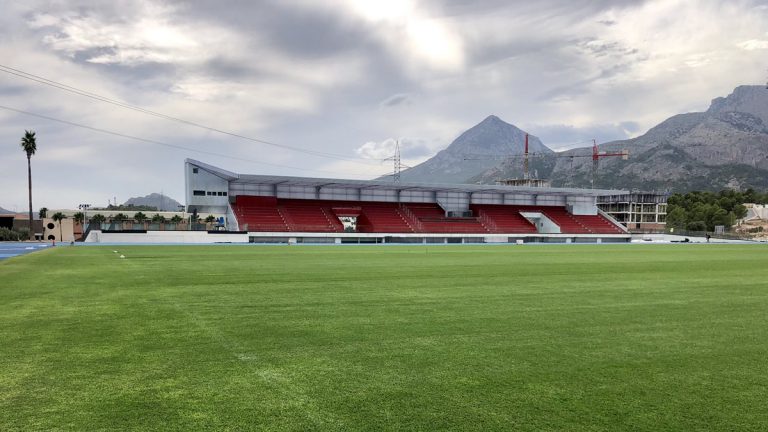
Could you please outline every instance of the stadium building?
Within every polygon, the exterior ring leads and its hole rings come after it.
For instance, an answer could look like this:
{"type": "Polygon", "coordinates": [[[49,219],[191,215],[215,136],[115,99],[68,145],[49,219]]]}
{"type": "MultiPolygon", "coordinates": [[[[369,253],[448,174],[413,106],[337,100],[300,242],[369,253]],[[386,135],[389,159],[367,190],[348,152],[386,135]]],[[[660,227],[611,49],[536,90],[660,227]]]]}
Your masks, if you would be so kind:
{"type": "Polygon", "coordinates": [[[185,180],[187,212],[216,215],[224,222],[221,230],[206,233],[222,241],[227,233],[254,243],[523,243],[532,242],[555,243],[598,243],[630,241],[630,235],[625,227],[597,206],[598,196],[625,195],[627,191],[609,190],[527,187],[498,185],[475,185],[408,183],[261,175],[238,174],[188,158],[185,162],[185,180]]]}

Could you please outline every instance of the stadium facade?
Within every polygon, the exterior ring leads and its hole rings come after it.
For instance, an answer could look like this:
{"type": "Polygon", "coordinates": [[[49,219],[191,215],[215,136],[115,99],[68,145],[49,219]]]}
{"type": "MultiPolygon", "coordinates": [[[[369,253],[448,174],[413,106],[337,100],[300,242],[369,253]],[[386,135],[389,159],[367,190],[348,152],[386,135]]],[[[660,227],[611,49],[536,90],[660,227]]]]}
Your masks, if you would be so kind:
{"type": "Polygon", "coordinates": [[[623,225],[598,208],[598,196],[625,195],[627,191],[611,190],[526,187],[498,185],[436,184],[239,174],[188,158],[185,162],[185,183],[187,211],[219,216],[223,222],[221,232],[246,234],[249,242],[302,243],[522,243],[526,242],[577,243],[629,242],[631,236],[623,225]]]}

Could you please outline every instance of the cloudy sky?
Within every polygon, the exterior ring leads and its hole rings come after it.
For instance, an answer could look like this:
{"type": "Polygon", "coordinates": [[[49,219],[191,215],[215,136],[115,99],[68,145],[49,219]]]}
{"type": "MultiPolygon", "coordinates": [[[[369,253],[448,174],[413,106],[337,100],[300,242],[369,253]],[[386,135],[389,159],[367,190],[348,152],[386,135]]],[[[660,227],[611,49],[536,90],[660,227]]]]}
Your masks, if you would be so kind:
{"type": "Polygon", "coordinates": [[[712,0],[522,0],[327,0],[135,1],[0,0],[0,179],[0,207],[23,212],[27,206],[26,158],[18,142],[27,128],[37,132],[38,152],[33,158],[34,207],[73,208],[83,202],[99,205],[160,191],[183,202],[183,159],[192,157],[236,172],[368,179],[391,171],[391,165],[377,160],[391,155],[395,138],[402,142],[404,161],[414,166],[446,146],[462,132],[492,113],[528,131],[556,150],[594,137],[600,142],[639,135],[674,113],[705,110],[712,98],[729,94],[736,85],[764,83],[768,77],[768,1],[712,0]]]}

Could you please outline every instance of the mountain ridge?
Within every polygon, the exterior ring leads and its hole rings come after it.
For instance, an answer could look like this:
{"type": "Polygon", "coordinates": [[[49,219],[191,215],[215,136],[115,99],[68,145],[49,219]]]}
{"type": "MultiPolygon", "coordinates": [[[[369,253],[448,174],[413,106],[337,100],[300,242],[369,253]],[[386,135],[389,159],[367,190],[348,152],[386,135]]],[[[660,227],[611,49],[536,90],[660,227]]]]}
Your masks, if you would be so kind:
{"type": "MultiPolygon", "coordinates": [[[[677,114],[659,123],[640,136],[630,139],[613,141],[599,145],[600,152],[615,152],[627,149],[631,153],[628,160],[613,157],[600,159],[594,187],[610,189],[649,190],[683,192],[691,190],[718,190],[726,188],[768,188],[768,91],[762,86],[738,86],[729,96],[713,98],[707,111],[677,114]]],[[[537,150],[532,145],[530,151],[543,153],[531,159],[531,173],[538,171],[538,177],[550,179],[554,187],[590,187],[592,180],[592,157],[571,157],[592,155],[590,148],[577,148],[557,153],[537,150]]],[[[506,160],[497,160],[484,166],[479,172],[466,176],[441,174],[442,182],[491,184],[502,178],[522,177],[522,161],[519,157],[506,160]]],[[[504,154],[519,155],[522,149],[515,149],[504,154]]],[[[422,164],[440,166],[432,162],[439,154],[422,164]]],[[[473,150],[465,145],[461,148],[469,153],[473,150]]],[[[497,118],[515,130],[520,129],[497,118]]],[[[547,147],[536,138],[537,144],[547,147]]],[[[482,122],[469,130],[480,127],[482,122]]],[[[466,173],[453,169],[458,174],[466,173]]],[[[494,134],[479,135],[489,137],[494,134]]]]}
{"type": "Polygon", "coordinates": [[[158,193],[151,193],[142,197],[134,197],[127,199],[123,205],[144,206],[156,207],[158,211],[178,211],[182,204],[166,195],[158,193]]]}

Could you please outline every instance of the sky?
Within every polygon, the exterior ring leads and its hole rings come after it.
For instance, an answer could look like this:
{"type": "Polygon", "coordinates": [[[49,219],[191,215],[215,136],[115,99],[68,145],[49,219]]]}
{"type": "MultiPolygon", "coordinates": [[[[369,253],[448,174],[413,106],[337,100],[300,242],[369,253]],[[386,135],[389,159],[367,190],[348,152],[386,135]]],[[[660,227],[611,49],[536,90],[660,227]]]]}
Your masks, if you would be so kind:
{"type": "Polygon", "coordinates": [[[529,132],[555,150],[578,146],[593,138],[601,142],[638,136],[673,114],[706,110],[712,98],[728,95],[737,85],[765,83],[768,78],[768,0],[536,0],[390,0],[386,1],[334,0],[130,1],[0,0],[0,179],[0,207],[21,212],[27,210],[27,165],[20,141],[26,129],[36,131],[37,152],[32,158],[33,208],[75,208],[83,202],[98,206],[159,191],[184,203],[183,159],[193,158],[237,173],[368,179],[392,172],[390,157],[398,140],[405,165],[416,165],[449,145],[459,134],[492,114],[529,132]]]}

